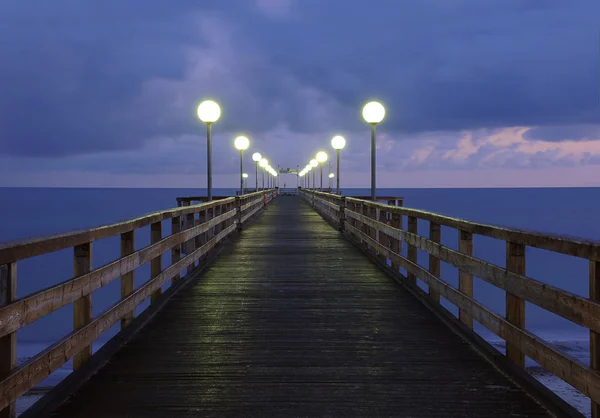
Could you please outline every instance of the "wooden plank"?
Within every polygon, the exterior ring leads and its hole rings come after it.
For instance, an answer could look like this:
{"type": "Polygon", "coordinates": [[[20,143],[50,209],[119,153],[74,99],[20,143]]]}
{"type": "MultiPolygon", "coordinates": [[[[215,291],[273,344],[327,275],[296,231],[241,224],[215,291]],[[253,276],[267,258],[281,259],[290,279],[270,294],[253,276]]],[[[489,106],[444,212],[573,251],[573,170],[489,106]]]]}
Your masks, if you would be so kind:
{"type": "Polygon", "coordinates": [[[60,367],[78,352],[88,346],[116,323],[126,314],[149,297],[168,280],[170,280],[184,268],[209,251],[219,242],[235,230],[233,224],[204,246],[169,267],[156,277],[138,288],[126,299],[120,301],[83,327],[74,331],[12,371],[10,375],[0,382],[0,410],[8,405],[60,367]]]}
{"type": "MultiPolygon", "coordinates": [[[[469,256],[472,256],[473,252],[473,234],[466,231],[459,230],[458,245],[460,252],[469,256]]],[[[459,291],[471,298],[473,298],[473,275],[460,269],[459,270],[459,291]]],[[[472,330],[473,328],[473,319],[470,314],[462,310],[459,310],[459,320],[472,330]]]]}
{"type": "MultiPolygon", "coordinates": [[[[590,260],[589,267],[589,296],[591,300],[598,302],[600,301],[600,261],[590,260]]],[[[590,367],[597,372],[600,368],[600,333],[590,329],[590,367]]],[[[591,414],[592,418],[600,418],[600,404],[591,400],[591,414]]]]}
{"type": "MultiPolygon", "coordinates": [[[[181,232],[181,217],[178,216],[171,219],[171,235],[175,236],[181,232]]],[[[178,262],[181,258],[181,244],[177,244],[172,247],[171,254],[171,264],[178,262]]],[[[179,273],[173,277],[173,283],[180,278],[179,273]]]]}
{"type": "MultiPolygon", "coordinates": [[[[440,278],[440,259],[434,255],[433,256],[430,252],[429,257],[429,271],[434,277],[440,278]]],[[[439,244],[441,241],[441,226],[434,222],[430,222],[430,229],[429,236],[431,241],[439,244]]],[[[440,295],[434,291],[436,290],[430,288],[429,291],[430,298],[435,302],[440,303],[440,295]]]]}
{"type": "MultiPolygon", "coordinates": [[[[600,242],[589,240],[582,238],[564,237],[548,234],[506,228],[464,220],[434,213],[403,207],[391,207],[390,211],[404,215],[416,217],[423,220],[432,221],[444,226],[466,231],[476,235],[486,236],[509,242],[517,243],[528,246],[573,256],[600,261],[600,242]]],[[[364,200],[363,204],[373,206],[389,206],[364,200]]],[[[349,200],[358,200],[353,198],[348,197],[349,200]]]]}
{"type": "MultiPolygon", "coordinates": [[[[162,254],[161,254],[151,260],[150,272],[151,278],[157,277],[162,271],[162,254]]],[[[151,225],[151,244],[156,244],[162,240],[162,222],[158,222],[151,225]]],[[[162,294],[162,288],[159,286],[151,296],[151,303],[155,303],[159,299],[162,294]]]]}
{"type": "Polygon", "coordinates": [[[37,292],[20,299],[5,307],[0,307],[0,337],[15,331],[32,322],[54,311],[71,303],[77,298],[82,297],[146,263],[158,255],[163,253],[173,246],[184,242],[210,229],[217,222],[221,221],[225,218],[235,216],[235,212],[231,211],[219,218],[198,226],[193,229],[183,231],[178,234],[167,237],[156,244],[151,245],[128,256],[119,259],[100,268],[94,270],[89,273],[73,278],[51,287],[37,292]]]}
{"type": "MultiPolygon", "coordinates": [[[[92,293],[87,293],[74,301],[74,330],[80,329],[86,326],[92,319],[92,293]]],[[[90,272],[92,265],[92,243],[86,243],[74,247],[74,276],[76,277],[90,272]]],[[[73,365],[73,369],[76,370],[84,364],[92,355],[92,345],[90,344],[81,348],[81,350],[74,355],[73,365]]]]}
{"type": "MultiPolygon", "coordinates": [[[[441,295],[460,309],[470,313],[473,318],[495,334],[514,346],[520,348],[524,354],[538,363],[547,370],[559,377],[596,402],[600,401],[600,375],[588,366],[569,356],[558,351],[540,338],[524,329],[514,325],[504,318],[487,309],[485,306],[461,293],[456,289],[432,275],[422,267],[382,247],[381,251],[387,251],[388,257],[394,259],[404,268],[426,283],[441,295]]],[[[361,233],[356,228],[348,227],[356,233],[361,233]]],[[[380,245],[376,242],[371,240],[371,245],[380,245]]]]}
{"type": "MultiPolygon", "coordinates": [[[[131,270],[121,276],[121,299],[125,299],[133,293],[135,286],[134,277],[135,271],[131,270]]],[[[132,231],[121,234],[121,257],[125,257],[134,253],[135,251],[135,242],[134,231],[132,231]]],[[[123,317],[121,321],[121,329],[125,328],[134,318],[134,311],[132,310],[123,317]]]]}
{"type": "MultiPolygon", "coordinates": [[[[6,378],[17,365],[17,336],[15,331],[0,338],[0,379],[6,378]]],[[[17,299],[17,263],[12,263],[0,266],[0,306],[5,306],[17,299]]],[[[16,403],[13,401],[0,410],[0,418],[16,418],[16,403]]]]}
{"type": "MultiPolygon", "coordinates": [[[[525,299],[506,291],[506,319],[512,324],[520,328],[525,328],[525,299]]],[[[525,275],[525,246],[521,244],[506,242],[506,269],[521,276],[525,275]]],[[[525,368],[525,356],[519,347],[507,342],[506,353],[510,359],[521,367],[525,368]]]]}
{"type": "Polygon", "coordinates": [[[552,286],[529,277],[513,273],[493,264],[456,251],[433,242],[424,237],[391,227],[371,220],[356,212],[348,211],[346,217],[361,219],[365,222],[371,222],[374,227],[379,228],[391,236],[415,246],[466,272],[506,291],[524,299],[577,324],[600,332],[600,303],[588,299],[562,289],[552,286]]]}
{"type": "MultiPolygon", "coordinates": [[[[413,216],[408,216],[408,224],[407,226],[408,232],[417,235],[418,233],[418,227],[417,218],[413,216]]],[[[417,247],[413,245],[409,244],[407,252],[408,259],[413,263],[418,264],[418,256],[417,247]]],[[[408,272],[407,277],[409,282],[416,285],[416,278],[413,273],[408,272]]]]}
{"type": "Polygon", "coordinates": [[[176,216],[181,216],[201,210],[200,208],[209,208],[227,201],[234,202],[234,197],[218,201],[209,202],[198,205],[172,209],[153,213],[134,219],[114,224],[103,226],[97,228],[45,237],[37,238],[19,242],[0,245],[0,265],[68,248],[74,247],[78,245],[117,235],[147,226],[153,223],[172,218],[176,216]]]}

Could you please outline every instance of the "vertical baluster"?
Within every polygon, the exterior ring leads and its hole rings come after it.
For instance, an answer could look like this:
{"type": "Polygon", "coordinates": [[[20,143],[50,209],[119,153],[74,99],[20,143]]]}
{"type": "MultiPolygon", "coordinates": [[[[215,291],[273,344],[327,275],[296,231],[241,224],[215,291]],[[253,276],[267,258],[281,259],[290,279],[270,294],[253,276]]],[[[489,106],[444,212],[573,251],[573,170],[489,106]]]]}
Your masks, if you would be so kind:
{"type": "MultiPolygon", "coordinates": [[[[181,232],[181,219],[180,215],[175,217],[171,218],[171,235],[177,234],[181,232]]],[[[181,245],[179,244],[174,246],[171,250],[171,264],[177,263],[181,258],[181,245]]],[[[173,277],[172,282],[173,283],[181,277],[179,273],[173,277]]]]}
{"type": "MultiPolygon", "coordinates": [[[[469,273],[459,270],[459,291],[472,298],[473,296],[473,276],[469,273]]],[[[459,251],[464,254],[469,255],[473,255],[473,236],[470,232],[459,230],[459,251]]],[[[473,319],[471,315],[463,310],[459,310],[459,320],[472,330],[473,328],[473,319]]]]}
{"type": "MultiPolygon", "coordinates": [[[[439,244],[441,241],[441,228],[440,224],[434,222],[430,222],[430,240],[434,242],[439,244]]],[[[436,277],[440,278],[440,259],[430,254],[429,257],[429,272],[436,277]]],[[[430,288],[429,289],[429,295],[432,300],[440,304],[440,294],[430,288]]]]}
{"type": "MultiPolygon", "coordinates": [[[[17,264],[15,262],[0,266],[0,306],[4,306],[9,304],[16,300],[17,296],[17,264]]],[[[0,338],[0,381],[9,375],[14,367],[17,365],[16,361],[17,347],[16,343],[17,339],[16,331],[0,338]]],[[[16,403],[13,402],[0,411],[0,418],[16,418],[16,403]]]]}
{"type": "MultiPolygon", "coordinates": [[[[526,268],[525,253],[525,246],[521,244],[506,242],[506,269],[516,274],[525,275],[526,268]]],[[[506,319],[514,325],[520,328],[525,328],[525,300],[506,291],[506,319]]],[[[506,353],[508,358],[521,367],[525,368],[525,357],[523,352],[517,347],[507,342],[506,347],[506,353]]]]}
{"type": "MultiPolygon", "coordinates": [[[[162,222],[159,221],[151,224],[151,244],[161,241],[162,237],[162,222]]],[[[151,279],[152,279],[159,275],[162,271],[162,254],[159,254],[158,256],[151,260],[151,279]]],[[[158,288],[151,296],[151,303],[155,303],[160,297],[162,293],[162,288],[158,288]]]]}
{"type": "MultiPolygon", "coordinates": [[[[412,245],[408,245],[407,256],[408,260],[416,264],[418,263],[418,256],[417,247],[412,245]]],[[[408,216],[408,232],[417,235],[418,233],[418,227],[417,218],[413,216],[408,216]]],[[[416,276],[412,273],[408,272],[407,277],[409,282],[416,285],[416,276]]]]}
{"type": "MultiPolygon", "coordinates": [[[[90,272],[92,264],[92,244],[89,242],[74,247],[74,276],[76,277],[90,272]]],[[[76,330],[81,328],[88,324],[92,318],[92,294],[90,293],[74,301],[74,329],[76,330]]],[[[73,361],[73,367],[75,371],[86,362],[92,354],[92,346],[88,345],[79,352],[75,354],[73,361]]]]}
{"type": "MultiPolygon", "coordinates": [[[[386,248],[389,248],[388,243],[389,238],[387,234],[379,230],[375,232],[378,234],[377,242],[386,248]]],[[[378,220],[385,225],[387,225],[387,212],[380,208],[379,213],[378,220]]],[[[379,254],[378,257],[386,266],[387,264],[387,255],[379,254]]]]}
{"type": "MultiPolygon", "coordinates": [[[[401,230],[402,228],[402,215],[393,211],[391,214],[390,225],[392,227],[401,230]]],[[[391,245],[391,250],[396,254],[401,254],[402,248],[402,241],[398,239],[390,237],[391,245]]],[[[392,268],[396,274],[398,273],[400,267],[398,263],[392,260],[392,268]]],[[[391,205],[393,203],[387,202],[391,205]]],[[[390,201],[394,203],[396,201],[390,201]]]]}
{"type": "MultiPolygon", "coordinates": [[[[131,254],[135,251],[134,244],[134,231],[132,230],[121,234],[120,240],[121,248],[121,258],[131,254]]],[[[133,293],[135,287],[134,280],[134,270],[131,271],[121,276],[121,301],[133,293]]],[[[121,320],[121,329],[125,328],[134,318],[134,312],[133,310],[125,314],[125,315],[121,320]]]]}

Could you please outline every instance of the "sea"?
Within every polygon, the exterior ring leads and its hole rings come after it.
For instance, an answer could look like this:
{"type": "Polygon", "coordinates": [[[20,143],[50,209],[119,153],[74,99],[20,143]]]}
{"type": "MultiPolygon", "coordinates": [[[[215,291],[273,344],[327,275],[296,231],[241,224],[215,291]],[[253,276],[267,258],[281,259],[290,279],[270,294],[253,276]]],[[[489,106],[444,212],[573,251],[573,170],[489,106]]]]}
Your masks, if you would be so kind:
{"type": "MultiPolygon", "coordinates": [[[[600,238],[600,222],[595,221],[600,200],[600,188],[503,188],[445,189],[378,189],[378,196],[404,197],[404,206],[494,225],[595,240],[600,238]]],[[[99,226],[140,216],[150,212],[176,207],[176,197],[207,195],[204,189],[48,188],[0,188],[0,242],[4,243],[99,226]]],[[[527,247],[527,276],[583,296],[588,296],[588,264],[586,260],[527,247]]],[[[526,328],[582,363],[589,364],[589,338],[587,330],[529,303],[526,307],[526,328]]],[[[26,295],[72,278],[72,249],[19,261],[18,266],[18,295],[26,295]]],[[[40,352],[72,330],[72,306],[67,306],[25,327],[17,333],[19,363],[40,352]]],[[[589,399],[527,358],[527,366],[532,375],[586,415],[590,415],[589,399]]],[[[474,236],[474,256],[501,266],[505,264],[505,243],[491,238],[474,236]]],[[[17,407],[19,414],[36,401],[50,388],[71,372],[72,364],[68,362],[19,400],[17,407]]],[[[504,292],[476,278],[473,297],[500,314],[504,314],[504,292]]],[[[93,243],[93,268],[99,267],[119,257],[119,237],[111,237],[93,243]]],[[[120,285],[118,280],[93,293],[93,314],[98,315],[118,299],[120,285]]],[[[442,227],[442,245],[457,249],[458,238],[456,230],[442,227]]],[[[458,270],[442,262],[441,277],[455,287],[458,282],[458,270]]],[[[500,350],[504,350],[503,341],[478,325],[475,330],[500,350]]],[[[136,270],[136,287],[149,278],[149,266],[143,266],[136,270]]],[[[136,250],[149,244],[149,232],[136,234],[136,250]]],[[[368,196],[369,189],[343,189],[342,194],[349,196],[368,196]]],[[[92,349],[96,350],[119,330],[115,325],[92,349]]],[[[213,195],[235,196],[235,189],[215,189],[213,195]]],[[[428,235],[428,222],[420,222],[418,228],[421,235],[428,235]]],[[[420,251],[419,262],[426,267],[428,256],[420,251]]],[[[452,304],[442,301],[451,312],[457,313],[452,304]]]]}

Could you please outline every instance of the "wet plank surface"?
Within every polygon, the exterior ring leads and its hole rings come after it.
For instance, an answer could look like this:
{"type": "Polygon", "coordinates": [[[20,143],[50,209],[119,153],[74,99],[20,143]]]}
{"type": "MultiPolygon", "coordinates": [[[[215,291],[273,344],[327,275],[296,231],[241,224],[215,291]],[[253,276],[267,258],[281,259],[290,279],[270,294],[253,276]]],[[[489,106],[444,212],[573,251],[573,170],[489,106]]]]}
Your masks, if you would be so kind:
{"type": "Polygon", "coordinates": [[[482,358],[465,342],[446,327],[400,286],[388,277],[297,197],[280,197],[196,281],[174,297],[152,322],[58,410],[51,416],[62,417],[148,417],[235,416],[328,417],[353,416],[452,417],[527,417],[548,416],[546,411],[482,358]]]}

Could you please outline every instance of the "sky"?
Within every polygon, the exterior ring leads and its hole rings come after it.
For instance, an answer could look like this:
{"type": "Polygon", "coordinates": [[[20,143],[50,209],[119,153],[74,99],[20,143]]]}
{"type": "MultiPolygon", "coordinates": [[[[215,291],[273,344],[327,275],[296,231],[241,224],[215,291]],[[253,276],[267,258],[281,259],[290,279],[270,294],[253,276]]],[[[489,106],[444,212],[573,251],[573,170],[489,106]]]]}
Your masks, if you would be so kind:
{"type": "MultiPolygon", "coordinates": [[[[348,142],[341,154],[340,176],[342,187],[367,187],[370,183],[370,128],[361,118],[361,107],[370,100],[379,100],[386,108],[386,117],[377,128],[378,187],[515,187],[600,186],[600,90],[599,79],[600,3],[596,0],[234,0],[220,1],[106,0],[91,3],[78,0],[5,0],[0,3],[0,186],[86,187],[206,187],[206,128],[196,116],[196,107],[204,98],[218,101],[223,114],[213,128],[214,187],[237,187],[239,176],[239,154],[232,145],[236,135],[247,135],[252,143],[243,161],[253,183],[252,152],[261,152],[276,167],[303,167],[320,150],[327,151],[336,170],[331,138],[340,133],[348,142]]],[[[295,185],[294,177],[282,181],[295,185]]]]}

